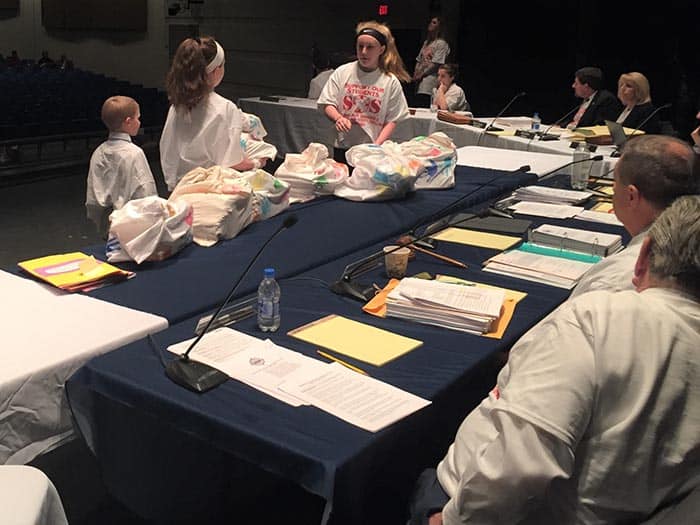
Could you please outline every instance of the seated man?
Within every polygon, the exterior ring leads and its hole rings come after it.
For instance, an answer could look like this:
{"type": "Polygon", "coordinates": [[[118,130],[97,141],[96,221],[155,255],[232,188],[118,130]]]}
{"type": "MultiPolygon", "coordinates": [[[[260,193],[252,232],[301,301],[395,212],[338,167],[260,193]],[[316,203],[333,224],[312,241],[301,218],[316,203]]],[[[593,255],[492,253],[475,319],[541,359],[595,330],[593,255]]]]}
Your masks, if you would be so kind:
{"type": "Polygon", "coordinates": [[[567,126],[569,128],[586,127],[605,124],[605,120],[615,121],[620,113],[622,108],[616,97],[609,91],[602,89],[603,81],[603,75],[601,69],[594,67],[583,67],[576,71],[573,86],[575,97],[583,99],[581,104],[573,119],[567,126]]]}
{"type": "MultiPolygon", "coordinates": [[[[568,302],[517,342],[490,395],[462,422],[454,442],[437,468],[437,489],[442,489],[445,503],[418,504],[411,523],[449,524],[470,523],[507,524],[638,523],[658,509],[694,490],[700,479],[700,438],[697,430],[700,404],[700,344],[700,196],[682,196],[666,209],[650,228],[641,246],[634,272],[635,291],[591,292],[568,302]]],[[[421,479],[430,488],[432,479],[421,479]]]]}
{"type": "Polygon", "coordinates": [[[646,231],[658,215],[678,196],[700,192],[700,176],[692,149],[683,141],[672,137],[657,135],[643,135],[625,143],[622,156],[616,164],[614,174],[614,193],[613,200],[615,214],[632,237],[625,249],[602,260],[584,275],[572,292],[571,298],[592,290],[618,291],[632,288],[632,272],[646,231]]]}

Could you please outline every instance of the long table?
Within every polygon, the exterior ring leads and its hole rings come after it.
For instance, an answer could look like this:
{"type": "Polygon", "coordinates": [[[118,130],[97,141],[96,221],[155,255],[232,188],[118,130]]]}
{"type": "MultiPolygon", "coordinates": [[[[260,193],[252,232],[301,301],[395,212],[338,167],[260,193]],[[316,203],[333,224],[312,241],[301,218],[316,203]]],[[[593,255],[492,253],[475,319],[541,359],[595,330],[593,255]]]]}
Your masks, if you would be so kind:
{"type": "MultiPolygon", "coordinates": [[[[265,140],[275,145],[282,157],[287,153],[297,153],[303,151],[310,142],[319,142],[325,145],[332,151],[335,133],[332,123],[318,111],[316,100],[291,97],[279,97],[278,101],[263,100],[259,97],[240,98],[238,104],[244,111],[258,115],[269,133],[265,140]]],[[[470,125],[459,125],[437,119],[436,114],[424,109],[418,108],[413,115],[398,123],[391,139],[396,142],[402,142],[420,135],[427,135],[437,131],[445,132],[453,141],[457,147],[470,146],[482,146],[494,148],[547,153],[571,156],[570,141],[564,140],[544,141],[527,139],[509,134],[499,134],[485,133],[483,129],[470,125]]],[[[617,160],[610,156],[614,150],[614,146],[599,146],[596,153],[604,155],[604,160],[598,167],[603,172],[609,171],[617,160]]],[[[529,119],[522,117],[497,119],[496,125],[504,130],[513,129],[529,119]]],[[[479,117],[480,121],[490,123],[494,117],[479,117]]]]}
{"type": "MultiPolygon", "coordinates": [[[[170,259],[160,262],[136,264],[118,264],[123,268],[136,271],[137,277],[116,286],[106,287],[90,293],[95,298],[163,316],[172,324],[209,310],[224,299],[230,286],[261,245],[279,226],[288,214],[296,213],[299,224],[285,232],[272,242],[240,286],[239,296],[253,292],[261,278],[263,268],[273,265],[279,277],[288,277],[355,251],[382,239],[402,233],[463,197],[462,207],[475,205],[522,185],[535,182],[536,174],[522,173],[456,166],[456,188],[449,190],[424,190],[413,192],[403,199],[384,202],[354,202],[332,197],[326,197],[292,207],[279,216],[249,226],[235,238],[208,248],[191,245],[170,259]]],[[[100,258],[104,258],[104,245],[89,247],[88,252],[100,258]]]]}
{"type": "MultiPolygon", "coordinates": [[[[312,407],[292,408],[233,380],[204,395],[196,395],[173,384],[164,375],[160,359],[143,340],[88,362],[68,382],[67,389],[76,420],[101,465],[103,475],[112,493],[142,516],[167,519],[172,508],[182,517],[183,505],[174,503],[187,493],[187,509],[197,513],[202,503],[225,506],[230,481],[239,477],[234,473],[252,464],[325,500],[324,520],[333,523],[401,523],[412,484],[419,471],[441,458],[461,419],[485,394],[492,384],[497,359],[527,330],[569,295],[565,290],[481,271],[481,263],[497,251],[448,243],[440,244],[440,252],[468,263],[468,269],[460,269],[419,253],[409,267],[409,273],[424,271],[452,275],[528,292],[502,339],[491,339],[390,318],[380,319],[364,314],[354,300],[331,294],[324,284],[338,278],[345,266],[393,241],[391,236],[282,281],[282,322],[278,332],[270,336],[276,343],[312,356],[316,348],[285,335],[288,330],[320,318],[330,312],[424,341],[421,347],[379,368],[347,359],[374,377],[432,401],[431,405],[379,432],[368,433],[312,407]],[[192,483],[193,472],[207,476],[192,483]]],[[[186,320],[155,336],[160,348],[192,336],[195,319],[186,320]]],[[[608,232],[612,227],[570,220],[562,224],[608,232]]],[[[239,330],[262,337],[251,318],[236,325],[239,330]]],[[[361,278],[382,285],[387,279],[380,269],[361,278]]]]}

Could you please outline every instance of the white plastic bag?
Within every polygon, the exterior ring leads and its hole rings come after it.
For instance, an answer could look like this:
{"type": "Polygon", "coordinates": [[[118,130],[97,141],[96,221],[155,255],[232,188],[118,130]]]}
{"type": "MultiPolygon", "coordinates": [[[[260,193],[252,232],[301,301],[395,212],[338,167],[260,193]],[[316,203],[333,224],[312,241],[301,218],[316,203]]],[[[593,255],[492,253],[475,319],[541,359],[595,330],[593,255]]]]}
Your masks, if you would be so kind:
{"type": "Polygon", "coordinates": [[[156,196],[151,196],[129,201],[125,206],[111,213],[106,255],[109,262],[120,262],[133,260],[138,263],[145,261],[157,261],[165,259],[179,251],[192,240],[192,208],[184,201],[168,201],[156,196]]]}
{"type": "Polygon", "coordinates": [[[418,174],[423,167],[423,163],[415,157],[403,154],[399,144],[388,141],[382,145],[364,144],[351,147],[346,153],[346,159],[354,168],[350,177],[341,185],[335,189],[334,194],[339,197],[357,201],[375,201],[386,200],[404,197],[409,191],[413,191],[415,182],[418,174]]]}
{"type": "Polygon", "coordinates": [[[415,189],[447,189],[455,187],[455,169],[457,161],[457,149],[451,139],[444,132],[437,132],[425,137],[418,137],[400,144],[400,149],[404,155],[413,157],[421,161],[423,168],[419,173],[415,185],[415,189]]]}
{"type": "Polygon", "coordinates": [[[336,187],[344,182],[348,177],[348,166],[329,158],[328,150],[325,145],[318,143],[312,143],[300,154],[292,153],[286,154],[285,160],[279,167],[275,173],[275,177],[282,180],[290,185],[290,201],[295,202],[311,200],[319,195],[332,195],[336,187]]]}
{"type": "Polygon", "coordinates": [[[289,204],[289,186],[263,170],[242,172],[219,166],[214,166],[207,169],[197,168],[189,172],[181,179],[171,195],[170,200],[183,200],[192,206],[193,212],[192,232],[194,242],[203,246],[212,246],[220,239],[231,239],[252,222],[273,216],[287,208],[289,204]]]}
{"type": "Polygon", "coordinates": [[[245,133],[241,133],[241,148],[244,150],[246,157],[254,160],[259,159],[275,159],[277,155],[277,149],[275,146],[258,139],[254,138],[252,134],[245,133]]]}

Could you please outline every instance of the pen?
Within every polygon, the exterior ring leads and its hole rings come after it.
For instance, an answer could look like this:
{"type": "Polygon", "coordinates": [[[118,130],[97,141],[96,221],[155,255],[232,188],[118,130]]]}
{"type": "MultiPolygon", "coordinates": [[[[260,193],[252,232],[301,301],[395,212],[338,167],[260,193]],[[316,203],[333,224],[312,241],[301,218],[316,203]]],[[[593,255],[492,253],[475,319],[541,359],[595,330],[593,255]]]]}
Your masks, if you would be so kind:
{"type": "Polygon", "coordinates": [[[437,253],[433,252],[412,244],[411,248],[422,253],[429,255],[442,260],[449,263],[463,268],[467,268],[467,265],[459,261],[437,253]]]}
{"type": "Polygon", "coordinates": [[[318,354],[330,360],[338,363],[356,372],[365,375],[369,375],[365,371],[346,362],[321,350],[317,350],[318,354]]]}

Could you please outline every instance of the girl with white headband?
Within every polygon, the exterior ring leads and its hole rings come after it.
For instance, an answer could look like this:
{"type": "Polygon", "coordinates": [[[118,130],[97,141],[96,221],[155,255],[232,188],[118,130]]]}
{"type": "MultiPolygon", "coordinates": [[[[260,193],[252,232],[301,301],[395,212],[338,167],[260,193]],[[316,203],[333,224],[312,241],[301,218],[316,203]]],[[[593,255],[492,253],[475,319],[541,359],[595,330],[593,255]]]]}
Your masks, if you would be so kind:
{"type": "Polygon", "coordinates": [[[244,113],[231,101],[217,94],[214,90],[221,82],[224,76],[225,54],[222,46],[211,37],[205,36],[196,39],[188,38],[179,45],[166,78],[166,88],[171,105],[160,140],[160,153],[162,170],[166,183],[171,191],[185,174],[196,167],[209,167],[215,165],[231,167],[240,172],[263,167],[267,159],[249,159],[241,146],[241,132],[248,132],[253,139],[262,139],[266,133],[258,117],[244,113]]]}
{"type": "Polygon", "coordinates": [[[391,136],[397,122],[407,117],[409,113],[407,104],[400,81],[409,82],[410,78],[397,51],[393,36],[386,25],[371,21],[360,23],[356,29],[356,44],[357,60],[343,65],[336,69],[327,82],[318,101],[318,106],[334,124],[338,134],[335,145],[334,158],[340,162],[345,162],[345,151],[350,147],[358,144],[369,143],[381,144],[391,136]]]}

